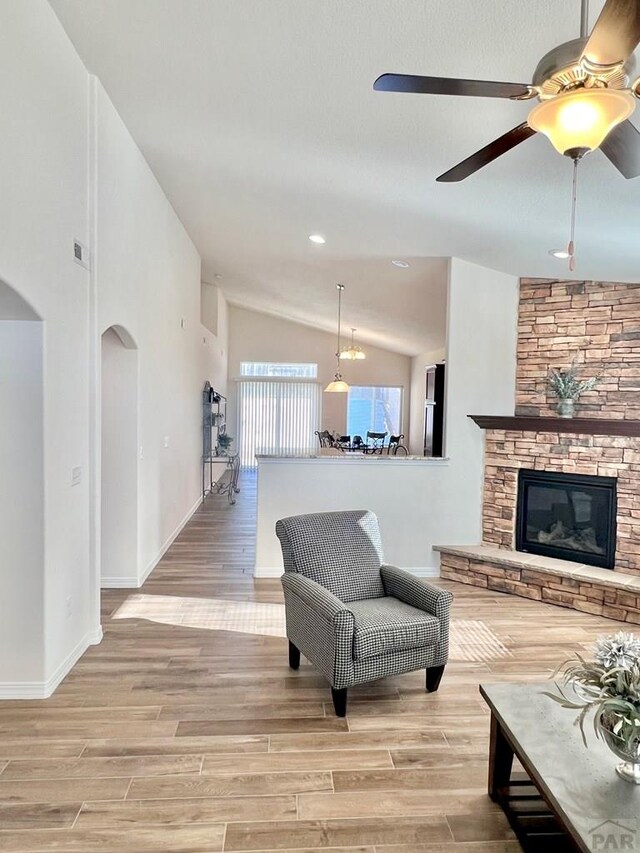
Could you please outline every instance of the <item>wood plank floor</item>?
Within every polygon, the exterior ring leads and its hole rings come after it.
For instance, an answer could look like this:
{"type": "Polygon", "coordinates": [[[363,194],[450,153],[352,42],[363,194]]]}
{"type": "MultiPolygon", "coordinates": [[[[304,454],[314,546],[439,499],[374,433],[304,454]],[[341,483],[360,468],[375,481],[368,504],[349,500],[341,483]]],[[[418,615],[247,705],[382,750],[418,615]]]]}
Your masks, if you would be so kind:
{"type": "Polygon", "coordinates": [[[305,661],[298,672],[289,671],[279,581],[254,581],[255,479],[244,474],[236,507],[229,507],[224,498],[208,497],[141,590],[103,592],[105,641],[87,652],[50,701],[0,702],[0,853],[50,852],[67,853],[213,853],[217,851],[285,851],[299,853],[330,849],[335,853],[516,853],[520,850],[501,812],[485,796],[488,716],[477,690],[479,682],[542,680],[572,651],[587,649],[598,632],[617,630],[616,622],[448,582],[455,596],[451,659],[438,694],[425,695],[423,672],[390,679],[352,690],[347,720],[334,717],[326,684],[305,661]]]}

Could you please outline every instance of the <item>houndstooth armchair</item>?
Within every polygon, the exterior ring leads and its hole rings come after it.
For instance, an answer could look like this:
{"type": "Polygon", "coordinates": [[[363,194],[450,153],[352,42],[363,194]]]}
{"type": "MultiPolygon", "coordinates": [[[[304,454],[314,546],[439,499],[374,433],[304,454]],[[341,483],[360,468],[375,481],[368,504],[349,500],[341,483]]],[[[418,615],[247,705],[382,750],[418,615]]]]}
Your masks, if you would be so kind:
{"type": "Polygon", "coordinates": [[[372,511],[356,510],[292,516],[276,522],[276,532],[281,544],[285,570],[282,581],[284,591],[290,667],[298,670],[301,651],[330,682],[336,716],[346,716],[347,690],[350,686],[419,669],[426,669],[426,690],[437,691],[447,660],[451,593],[424,582],[407,572],[385,564],[377,517],[372,511]]]}

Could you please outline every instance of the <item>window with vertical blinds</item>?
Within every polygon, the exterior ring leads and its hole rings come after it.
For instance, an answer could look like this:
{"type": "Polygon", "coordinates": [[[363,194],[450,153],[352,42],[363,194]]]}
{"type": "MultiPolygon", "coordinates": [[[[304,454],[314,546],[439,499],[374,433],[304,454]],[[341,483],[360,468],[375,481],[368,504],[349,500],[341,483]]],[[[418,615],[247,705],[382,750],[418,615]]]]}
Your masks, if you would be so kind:
{"type": "Polygon", "coordinates": [[[401,432],[402,387],[350,386],[348,393],[347,420],[347,432],[351,435],[365,436],[367,431],[384,432],[395,435],[401,432]]]}
{"type": "Polygon", "coordinates": [[[238,381],[238,445],[242,467],[254,467],[256,463],[255,454],[296,455],[309,453],[316,449],[317,440],[313,433],[320,427],[321,387],[318,383],[295,381],[281,381],[268,379],[244,380],[238,381]]]}

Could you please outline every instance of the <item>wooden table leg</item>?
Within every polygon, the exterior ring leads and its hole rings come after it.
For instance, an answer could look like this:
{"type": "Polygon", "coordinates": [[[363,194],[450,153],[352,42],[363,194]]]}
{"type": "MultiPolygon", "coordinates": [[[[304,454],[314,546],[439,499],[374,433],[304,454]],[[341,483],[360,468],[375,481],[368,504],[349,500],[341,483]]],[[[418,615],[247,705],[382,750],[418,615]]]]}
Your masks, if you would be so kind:
{"type": "Polygon", "coordinates": [[[488,790],[489,795],[493,801],[497,800],[500,790],[508,786],[511,775],[514,753],[503,733],[496,716],[492,713],[491,718],[488,790]]]}

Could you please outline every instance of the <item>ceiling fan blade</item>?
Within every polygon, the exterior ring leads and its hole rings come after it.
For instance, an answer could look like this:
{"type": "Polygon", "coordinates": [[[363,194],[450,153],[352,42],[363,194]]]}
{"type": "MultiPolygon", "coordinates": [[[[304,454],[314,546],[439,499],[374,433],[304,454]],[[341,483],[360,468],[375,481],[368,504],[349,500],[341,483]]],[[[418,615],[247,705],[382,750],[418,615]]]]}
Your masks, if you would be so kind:
{"type": "Polygon", "coordinates": [[[610,133],[600,147],[603,152],[610,161],[621,173],[627,179],[634,178],[640,176],[640,133],[628,119],[616,127],[610,133]]]}
{"type": "Polygon", "coordinates": [[[456,182],[461,181],[510,150],[536,133],[528,124],[524,122],[490,143],[437,178],[437,182],[456,182]]]}
{"type": "Polygon", "coordinates": [[[375,91],[448,95],[503,98],[512,98],[516,99],[529,97],[533,94],[531,88],[525,84],[460,79],[456,78],[433,77],[386,73],[377,78],[373,87],[375,91]]]}
{"type": "Polygon", "coordinates": [[[590,35],[583,51],[582,58],[587,60],[589,64],[606,66],[624,62],[633,52],[640,41],[640,0],[607,0],[603,9],[590,35]]]}

